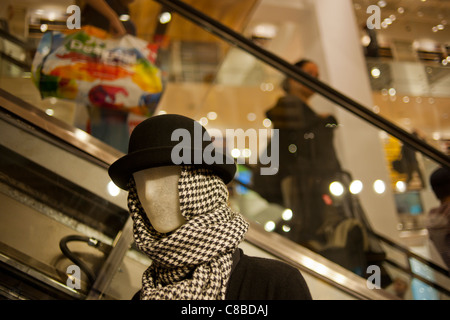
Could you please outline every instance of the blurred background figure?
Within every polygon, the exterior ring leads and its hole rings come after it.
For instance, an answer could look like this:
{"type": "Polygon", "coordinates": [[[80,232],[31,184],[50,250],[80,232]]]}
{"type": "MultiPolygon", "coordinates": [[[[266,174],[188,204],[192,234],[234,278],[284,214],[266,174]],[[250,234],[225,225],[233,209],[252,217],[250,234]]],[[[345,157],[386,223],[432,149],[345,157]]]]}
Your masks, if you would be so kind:
{"type": "MultiPolygon", "coordinates": [[[[307,103],[315,92],[293,79],[287,77],[282,84],[285,95],[280,98],[274,107],[267,111],[266,115],[272,121],[274,129],[279,129],[279,159],[280,167],[276,176],[255,176],[255,186],[260,194],[269,201],[291,208],[294,212],[294,216],[291,222],[289,237],[296,242],[303,243],[312,240],[324,241],[322,237],[318,235],[318,230],[323,224],[324,219],[329,218],[335,213],[329,196],[328,186],[336,174],[342,170],[334,148],[333,141],[334,130],[337,126],[337,121],[332,115],[316,113],[307,103]]],[[[313,77],[319,78],[319,68],[313,61],[302,59],[294,65],[313,77]]]]}
{"type": "Polygon", "coordinates": [[[10,0],[2,0],[2,3],[0,7],[0,29],[4,30],[4,31],[9,33],[10,32],[9,27],[9,21],[13,18],[14,12],[12,5],[10,0]]]}
{"type": "MultiPolygon", "coordinates": [[[[136,29],[134,24],[131,20],[129,6],[134,0],[85,0],[86,4],[83,8],[81,14],[83,26],[93,26],[106,31],[118,37],[122,36],[126,34],[136,35],[136,29]]],[[[89,118],[88,124],[86,130],[95,137],[123,152],[127,152],[128,138],[129,140],[128,112],[112,109],[87,106],[89,118]]]]}
{"type": "Polygon", "coordinates": [[[427,219],[427,227],[429,234],[431,240],[442,257],[442,258],[450,270],[450,169],[442,167],[435,169],[430,177],[430,184],[434,193],[440,202],[440,206],[437,207],[430,210],[427,219]]]}

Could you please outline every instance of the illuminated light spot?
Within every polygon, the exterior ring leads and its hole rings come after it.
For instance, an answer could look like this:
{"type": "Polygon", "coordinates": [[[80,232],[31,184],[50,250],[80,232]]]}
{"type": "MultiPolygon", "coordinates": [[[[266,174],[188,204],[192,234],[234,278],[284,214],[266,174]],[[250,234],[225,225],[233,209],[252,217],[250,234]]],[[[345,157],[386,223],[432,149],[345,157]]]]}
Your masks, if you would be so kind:
{"type": "Polygon", "coordinates": [[[75,136],[79,139],[84,141],[88,139],[89,137],[89,136],[86,132],[81,130],[77,130],[75,133],[75,136]]]}
{"type": "Polygon", "coordinates": [[[217,113],[212,111],[213,112],[209,112],[207,115],[207,117],[209,120],[213,120],[217,119],[217,113]]]}
{"type": "Polygon", "coordinates": [[[263,120],[263,126],[267,128],[271,126],[272,124],[271,120],[267,118],[263,120]]]}
{"type": "Polygon", "coordinates": [[[251,156],[251,150],[247,148],[245,149],[243,149],[241,153],[243,157],[248,158],[251,156]]]}
{"type": "Polygon", "coordinates": [[[120,191],[119,187],[118,187],[111,181],[110,181],[107,186],[108,193],[112,196],[115,197],[118,195],[119,195],[120,191]]]}
{"type": "Polygon", "coordinates": [[[433,132],[432,135],[433,140],[436,140],[437,141],[441,139],[441,136],[440,132],[433,132]]]}
{"type": "Polygon", "coordinates": [[[290,144],[288,147],[288,149],[290,153],[295,153],[297,150],[297,146],[294,144],[290,144]]]}
{"type": "Polygon", "coordinates": [[[356,180],[352,181],[349,187],[349,191],[353,194],[358,194],[362,191],[363,187],[363,183],[359,180],[356,180]]]}
{"type": "Polygon", "coordinates": [[[271,221],[267,221],[264,226],[264,229],[268,232],[273,232],[271,231],[275,230],[276,225],[275,222],[271,221]]]}
{"type": "Polygon", "coordinates": [[[336,196],[341,196],[344,192],[344,188],[342,184],[339,182],[335,181],[330,184],[329,189],[332,194],[336,196]]]}
{"type": "Polygon", "coordinates": [[[48,20],[51,21],[55,21],[56,17],[56,16],[55,12],[50,12],[48,15],[48,20]]]}
{"type": "Polygon", "coordinates": [[[282,212],[282,216],[281,214],[283,220],[288,221],[292,219],[293,215],[293,213],[291,209],[286,209],[282,212]]]}
{"type": "Polygon", "coordinates": [[[379,69],[375,67],[371,69],[371,74],[373,78],[379,78],[381,74],[381,73],[380,69],[379,69]]]}
{"type": "Polygon", "coordinates": [[[254,113],[248,113],[247,116],[247,120],[250,121],[255,121],[256,119],[256,114],[254,113]]]}
{"type": "Polygon", "coordinates": [[[381,194],[385,192],[386,188],[384,181],[378,179],[374,182],[373,187],[375,192],[379,194],[381,194]]]}
{"type": "Polygon", "coordinates": [[[231,156],[235,158],[241,157],[240,156],[241,153],[239,149],[235,148],[236,149],[232,149],[231,152],[231,156]]]}
{"type": "Polygon", "coordinates": [[[260,89],[263,91],[273,91],[274,87],[275,86],[271,83],[261,83],[260,85],[260,89]]]}
{"type": "Polygon", "coordinates": [[[126,14],[123,14],[119,16],[119,20],[122,21],[128,21],[130,20],[130,16],[126,14]]]}
{"type": "Polygon", "coordinates": [[[284,225],[283,224],[282,229],[284,232],[289,232],[291,229],[291,227],[287,225],[284,225]]]}
{"type": "Polygon", "coordinates": [[[397,181],[395,185],[397,191],[401,192],[405,192],[406,190],[406,183],[403,181],[397,181]]]}
{"type": "Polygon", "coordinates": [[[170,22],[172,17],[172,16],[170,12],[163,12],[159,17],[159,22],[162,24],[166,24],[170,22]]]}
{"type": "Polygon", "coordinates": [[[380,111],[380,107],[378,105],[374,105],[372,109],[374,113],[378,114],[380,111]]]}

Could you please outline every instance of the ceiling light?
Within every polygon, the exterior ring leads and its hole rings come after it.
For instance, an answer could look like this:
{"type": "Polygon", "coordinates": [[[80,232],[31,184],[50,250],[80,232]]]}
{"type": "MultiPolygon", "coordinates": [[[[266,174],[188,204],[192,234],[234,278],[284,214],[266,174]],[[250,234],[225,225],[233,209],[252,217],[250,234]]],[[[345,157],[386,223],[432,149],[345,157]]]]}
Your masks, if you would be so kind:
{"type": "Polygon", "coordinates": [[[56,14],[54,12],[50,12],[48,15],[48,20],[50,21],[54,21],[56,18],[56,14]]]}
{"type": "Polygon", "coordinates": [[[349,191],[353,194],[358,194],[362,191],[363,187],[363,185],[361,181],[359,180],[353,180],[349,187],[349,191]]]}
{"type": "Polygon", "coordinates": [[[378,6],[382,8],[386,6],[386,1],[382,0],[381,0],[379,1],[378,2],[378,6]]]}
{"type": "Polygon", "coordinates": [[[403,181],[397,181],[395,185],[397,191],[401,192],[405,192],[406,190],[406,183],[403,181]]]}
{"type": "Polygon", "coordinates": [[[438,132],[433,132],[432,135],[433,140],[436,140],[437,141],[441,139],[441,134],[438,132]]]}
{"type": "Polygon", "coordinates": [[[371,74],[373,78],[379,78],[379,77],[381,74],[380,68],[379,70],[377,67],[375,67],[371,69],[371,74]]]}
{"type": "Polygon", "coordinates": [[[386,187],[384,181],[380,180],[376,180],[373,185],[374,190],[377,194],[381,194],[385,192],[386,187]]]}
{"type": "Polygon", "coordinates": [[[171,13],[169,12],[163,12],[159,17],[159,22],[162,24],[166,24],[170,22],[171,20],[171,13]]]}
{"type": "Polygon", "coordinates": [[[213,112],[209,112],[207,115],[207,117],[209,120],[213,120],[217,119],[217,113],[212,111],[213,112]]]}
{"type": "Polygon", "coordinates": [[[335,181],[330,184],[329,189],[332,194],[336,196],[341,196],[344,192],[344,188],[342,184],[339,182],[335,181]]]}
{"type": "Polygon", "coordinates": [[[130,20],[130,16],[126,14],[121,14],[123,15],[120,15],[119,20],[121,21],[125,21],[123,22],[128,21],[130,20]]]}
{"type": "Polygon", "coordinates": [[[234,158],[239,158],[240,156],[240,150],[236,148],[235,148],[231,150],[231,156],[234,158]]]}
{"type": "Polygon", "coordinates": [[[264,226],[264,229],[269,232],[270,232],[274,230],[276,226],[275,222],[271,221],[267,221],[264,226]]]}
{"type": "Polygon", "coordinates": [[[292,219],[293,215],[293,213],[291,209],[285,209],[282,213],[282,219],[286,221],[288,221],[292,219]]]}
{"type": "Polygon", "coordinates": [[[272,123],[270,119],[267,118],[263,120],[263,126],[267,128],[271,126],[272,123]]]}

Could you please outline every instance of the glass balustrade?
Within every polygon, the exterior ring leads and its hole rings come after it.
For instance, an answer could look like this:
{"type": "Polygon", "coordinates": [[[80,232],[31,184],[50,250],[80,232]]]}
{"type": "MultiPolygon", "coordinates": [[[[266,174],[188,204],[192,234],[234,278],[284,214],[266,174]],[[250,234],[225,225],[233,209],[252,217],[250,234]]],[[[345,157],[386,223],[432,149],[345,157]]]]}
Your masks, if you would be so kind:
{"type": "MultiPolygon", "coordinates": [[[[399,171],[394,164],[406,144],[398,138],[343,107],[316,93],[308,102],[313,113],[332,115],[322,126],[325,138],[311,128],[288,131],[266,113],[286,94],[282,85],[287,75],[242,48],[231,44],[223,34],[218,36],[198,26],[182,15],[155,2],[137,2],[132,9],[132,18],[139,22],[138,37],[160,45],[157,62],[164,85],[164,91],[157,108],[152,115],[167,113],[178,113],[194,118],[214,134],[216,146],[227,149],[238,162],[238,173],[229,187],[231,206],[269,233],[275,233],[331,261],[366,280],[370,275],[370,265],[380,269],[382,288],[404,299],[448,299],[450,287],[445,265],[429,239],[426,227],[428,212],[439,204],[429,185],[429,175],[441,164],[412,148],[414,171],[399,171]],[[165,12],[171,12],[171,21],[164,26],[155,19],[165,12]],[[336,156],[339,166],[333,170],[322,172],[329,165],[330,155],[336,156]],[[297,135],[296,142],[287,144],[282,141],[289,134],[297,135]],[[289,174],[285,174],[287,166],[291,166],[289,174]],[[147,17],[154,17],[150,26],[147,17]],[[329,139],[318,144],[318,139],[329,139]]],[[[376,114],[411,133],[414,128],[431,147],[443,153],[448,152],[443,130],[448,127],[445,82],[448,76],[448,67],[432,66],[419,62],[406,62],[369,58],[365,60],[367,82],[374,105],[363,105],[376,114]]],[[[27,69],[2,55],[2,72],[0,88],[44,111],[48,117],[53,117],[88,134],[90,140],[97,141],[89,133],[89,111],[86,105],[53,97],[42,99],[27,69]]],[[[233,16],[233,10],[212,13],[212,17],[266,51],[278,55],[281,48],[302,50],[309,43],[295,44],[272,34],[274,25],[262,27],[258,24],[258,2],[247,1],[240,7],[247,15],[233,16]],[[256,33],[259,26],[264,35],[256,33]]],[[[83,220],[89,218],[88,226],[113,239],[124,223],[123,208],[113,208],[114,213],[106,213],[101,217],[92,217],[81,208],[83,220]]],[[[125,125],[131,131],[144,117],[128,113],[125,125]]],[[[318,65],[324,82],[332,71],[325,65],[318,65]]],[[[294,13],[307,14],[314,8],[298,5],[294,13]]],[[[283,25],[282,32],[296,31],[298,26],[283,25]]],[[[91,199],[80,206],[87,207],[91,199]]],[[[15,60],[23,61],[14,53],[15,60]]],[[[107,211],[113,205],[106,203],[107,211]]]]}

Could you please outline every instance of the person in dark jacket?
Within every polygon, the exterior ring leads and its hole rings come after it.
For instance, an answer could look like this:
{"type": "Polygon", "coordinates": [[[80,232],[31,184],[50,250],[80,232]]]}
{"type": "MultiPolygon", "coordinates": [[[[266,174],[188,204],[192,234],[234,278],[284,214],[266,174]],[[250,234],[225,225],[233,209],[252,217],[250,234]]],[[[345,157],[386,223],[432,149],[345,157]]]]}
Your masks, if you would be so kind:
{"type": "MultiPolygon", "coordinates": [[[[291,231],[286,235],[292,240],[305,245],[309,241],[318,240],[318,230],[322,225],[327,215],[334,210],[329,193],[329,185],[341,171],[341,166],[334,148],[334,132],[338,124],[334,116],[327,114],[318,114],[307,103],[315,92],[291,78],[286,78],[282,84],[285,94],[277,101],[276,105],[266,112],[267,117],[271,120],[274,128],[279,130],[279,159],[280,167],[278,173],[273,176],[255,176],[254,185],[258,193],[270,202],[274,202],[292,209],[295,215],[290,222],[291,231]]],[[[312,61],[304,59],[294,65],[313,77],[319,77],[318,65],[312,61]]]]}
{"type": "Polygon", "coordinates": [[[226,152],[215,149],[214,161],[207,161],[205,151],[210,150],[211,138],[204,127],[192,119],[179,115],[168,114],[150,117],[139,124],[131,134],[128,153],[109,166],[109,175],[116,185],[128,191],[128,206],[134,225],[134,238],[136,246],[151,259],[152,263],[142,276],[142,288],[133,298],[144,300],[190,300],[259,299],[312,299],[309,289],[299,270],[283,262],[248,256],[238,247],[243,240],[249,226],[245,219],[229,207],[227,184],[232,180],[236,171],[236,164],[226,152]],[[174,133],[182,135],[189,142],[172,139],[174,133]],[[201,141],[194,141],[195,137],[200,137],[201,141]],[[203,155],[199,162],[198,154],[203,155]]]}

